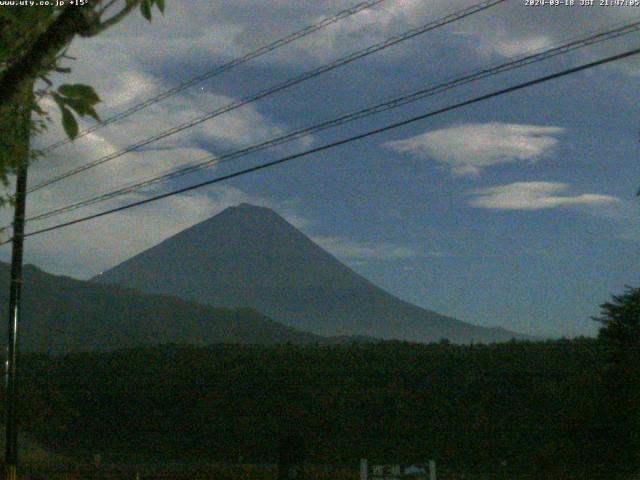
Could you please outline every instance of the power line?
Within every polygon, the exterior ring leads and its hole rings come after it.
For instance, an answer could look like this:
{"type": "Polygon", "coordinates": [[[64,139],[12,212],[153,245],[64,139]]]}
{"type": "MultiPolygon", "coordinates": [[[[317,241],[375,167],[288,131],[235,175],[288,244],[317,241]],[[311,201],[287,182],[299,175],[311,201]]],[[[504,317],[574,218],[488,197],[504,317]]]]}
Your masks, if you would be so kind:
{"type": "MultiPolygon", "coordinates": [[[[310,25],[289,35],[261,47],[245,55],[206,72],[133,106],[79,132],[75,139],[83,137],[110,124],[114,123],[165,99],[185,90],[196,84],[214,77],[245,63],[311,34],[332,24],[356,14],[363,10],[368,9],[387,0],[369,0],[342,11],[315,24],[310,25]]],[[[42,152],[46,154],[61,146],[68,144],[73,140],[65,138],[44,148],[42,152]]]]}
{"type": "Polygon", "coordinates": [[[71,204],[28,217],[27,221],[41,220],[114,198],[166,180],[179,177],[253,153],[327,129],[399,107],[436,94],[491,76],[545,60],[581,48],[623,36],[640,30],[640,20],[629,24],[587,35],[562,45],[524,56],[520,56],[510,61],[481,69],[461,76],[440,84],[416,91],[379,104],[342,115],[315,125],[306,127],[220,156],[207,156],[196,163],[179,168],[169,170],[159,175],[153,176],[141,181],[134,182],[110,191],[75,202],[71,204]]]}
{"type": "MultiPolygon", "coordinates": [[[[434,116],[532,86],[598,66],[640,54],[640,47],[622,53],[584,64],[552,74],[502,89],[417,116],[376,129],[327,144],[295,154],[206,181],[149,198],[101,212],[25,234],[24,238],[55,230],[118,212],[210,185],[241,176],[281,164],[303,157],[385,132],[393,130],[416,122],[434,116]]],[[[0,244],[1,246],[12,240],[10,239],[0,244]]]]}
{"type": "Polygon", "coordinates": [[[256,101],[352,62],[417,36],[485,10],[501,3],[507,0],[486,0],[472,6],[448,15],[437,20],[392,37],[317,68],[306,72],[254,94],[231,103],[134,144],[48,179],[30,188],[27,193],[31,193],[52,184],[122,156],[133,151],[167,137],[193,127],[208,120],[256,101]]]}

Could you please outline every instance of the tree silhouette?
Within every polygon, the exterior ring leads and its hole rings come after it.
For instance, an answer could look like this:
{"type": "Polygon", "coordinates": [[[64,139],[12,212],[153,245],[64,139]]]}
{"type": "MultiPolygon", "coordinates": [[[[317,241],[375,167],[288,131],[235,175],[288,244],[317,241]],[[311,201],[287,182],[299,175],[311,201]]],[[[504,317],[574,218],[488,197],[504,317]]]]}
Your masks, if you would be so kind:
{"type": "Polygon", "coordinates": [[[603,324],[599,332],[599,338],[607,348],[608,354],[607,362],[602,368],[600,382],[600,405],[599,412],[593,423],[597,425],[597,436],[601,443],[599,448],[603,466],[616,471],[634,471],[640,464],[640,412],[638,408],[638,398],[640,398],[640,288],[627,287],[625,293],[612,296],[612,300],[601,305],[601,316],[593,319],[603,324]]]}
{"type": "Polygon", "coordinates": [[[631,347],[640,347],[640,288],[635,288],[627,287],[626,292],[620,295],[613,295],[612,300],[601,305],[602,312],[600,317],[594,317],[594,320],[600,322],[602,325],[599,332],[599,338],[617,345],[631,347]]]}

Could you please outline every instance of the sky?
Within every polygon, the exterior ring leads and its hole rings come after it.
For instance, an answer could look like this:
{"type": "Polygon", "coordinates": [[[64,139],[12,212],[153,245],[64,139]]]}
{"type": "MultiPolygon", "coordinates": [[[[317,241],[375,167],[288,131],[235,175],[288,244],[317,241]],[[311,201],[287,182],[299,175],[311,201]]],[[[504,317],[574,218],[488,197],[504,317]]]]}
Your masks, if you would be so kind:
{"type": "MultiPolygon", "coordinates": [[[[478,325],[495,326],[543,337],[595,335],[600,305],[629,286],[639,286],[637,256],[640,245],[640,211],[636,195],[640,182],[637,88],[640,77],[640,59],[633,57],[465,107],[284,164],[105,217],[26,239],[26,260],[49,272],[86,279],[233,205],[245,202],[272,208],[358,273],[406,301],[478,325]]],[[[640,18],[640,6],[526,6],[521,0],[511,0],[414,38],[240,108],[29,195],[28,215],[44,212],[212,155],[218,155],[451,79],[462,74],[640,18]]],[[[241,0],[222,2],[173,0],[148,23],[136,12],[100,37],[74,40],[69,51],[72,74],[54,76],[54,82],[92,84],[102,99],[97,109],[102,119],[357,3],[353,0],[241,0]]],[[[456,0],[386,0],[380,4],[195,86],[55,151],[31,167],[29,183],[34,184],[351,53],[474,4],[456,0]]],[[[28,232],[312,148],[639,46],[640,34],[636,33],[464,86],[433,97],[80,210],[27,225],[28,232]]],[[[34,140],[34,146],[45,146],[63,137],[58,110],[45,100],[54,120],[48,132],[34,140]]],[[[11,249],[3,245],[0,258],[7,261],[11,249]]],[[[3,223],[9,223],[10,211],[0,212],[3,223]]]]}

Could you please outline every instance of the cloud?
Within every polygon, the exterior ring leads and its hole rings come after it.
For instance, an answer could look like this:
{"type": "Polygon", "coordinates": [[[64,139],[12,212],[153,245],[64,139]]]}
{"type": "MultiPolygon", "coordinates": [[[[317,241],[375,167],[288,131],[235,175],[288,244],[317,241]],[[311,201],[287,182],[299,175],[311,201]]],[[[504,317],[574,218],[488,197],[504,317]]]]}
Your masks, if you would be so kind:
{"type": "MultiPolygon", "coordinates": [[[[357,4],[350,0],[335,0],[324,2],[302,2],[295,0],[266,1],[262,0],[239,0],[232,2],[212,2],[208,0],[191,0],[187,2],[171,2],[164,16],[156,15],[151,25],[137,13],[130,15],[116,27],[95,38],[75,42],[70,53],[78,55],[83,51],[96,49],[102,52],[100,58],[112,51],[120,52],[131,57],[137,65],[146,70],[153,70],[164,65],[184,64],[203,66],[240,57],[261,47],[334,15],[357,4]]],[[[387,0],[382,4],[363,10],[252,61],[252,63],[297,66],[328,61],[468,6],[468,2],[461,0],[426,2],[419,0],[387,0]]],[[[398,47],[370,57],[374,61],[396,57],[405,57],[410,44],[416,47],[416,42],[406,42],[404,48],[398,47]]]]}
{"type": "Polygon", "coordinates": [[[490,122],[481,124],[465,124],[436,130],[402,140],[388,142],[382,145],[399,153],[408,153],[417,158],[435,161],[450,168],[455,175],[479,175],[481,170],[492,165],[525,161],[533,162],[550,154],[559,141],[552,135],[563,133],[564,129],[557,127],[490,122]]]}
{"type": "MultiPolygon", "coordinates": [[[[187,2],[171,2],[165,16],[157,15],[150,25],[139,15],[131,15],[123,24],[90,42],[100,43],[107,48],[130,52],[142,65],[149,66],[162,62],[202,65],[215,59],[232,59],[354,5],[354,1],[302,2],[295,0],[239,0],[232,2],[212,2],[208,0],[191,0],[187,2]]],[[[447,27],[443,31],[463,33],[467,40],[465,47],[486,57],[508,57],[546,46],[632,19],[638,14],[634,8],[589,7],[568,7],[546,8],[526,7],[520,1],[503,3],[484,13],[472,16],[447,27]]],[[[303,39],[260,58],[256,62],[296,65],[329,60],[469,6],[469,2],[462,0],[389,0],[336,23],[303,39]]],[[[633,36],[606,43],[580,54],[597,56],[611,49],[633,45],[633,36]]],[[[372,61],[406,56],[417,43],[407,42],[400,48],[394,48],[372,57],[372,61]]],[[[429,54],[429,49],[422,48],[422,55],[429,54]]],[[[435,32],[428,37],[434,38],[435,32]]]]}
{"type": "MultiPolygon", "coordinates": [[[[101,89],[113,78],[112,72],[165,72],[174,77],[179,69],[201,73],[215,65],[234,59],[354,5],[351,0],[335,0],[328,2],[241,0],[230,2],[212,2],[208,0],[191,0],[187,2],[171,2],[165,15],[155,15],[151,25],[136,12],[115,27],[95,38],[74,40],[69,53],[79,59],[73,63],[74,77],[79,70],[75,67],[93,63],[91,69],[103,71],[98,79],[101,89]]],[[[636,8],[523,8],[520,2],[506,2],[486,12],[471,16],[435,32],[428,33],[425,38],[407,42],[371,56],[366,62],[387,62],[391,60],[411,58],[415,53],[439,60],[443,49],[453,56],[452,39],[460,40],[469,57],[507,57],[544,47],[631,18],[636,8]]],[[[388,0],[381,4],[344,19],[293,43],[251,61],[254,65],[275,64],[297,69],[302,65],[323,63],[469,6],[469,1],[453,0],[426,2],[419,0],[388,0]]],[[[589,50],[588,56],[613,48],[609,42],[589,50]]],[[[144,79],[148,87],[158,88],[162,85],[153,76],[144,79]]],[[[615,45],[631,45],[633,38],[616,39],[615,45]]]]}
{"type": "Polygon", "coordinates": [[[417,251],[412,248],[404,246],[386,243],[382,243],[360,242],[339,237],[330,237],[316,236],[311,239],[323,248],[337,257],[342,259],[355,261],[368,259],[385,260],[395,260],[413,258],[420,255],[417,251]]]}
{"type": "Polygon", "coordinates": [[[534,51],[550,49],[554,44],[553,40],[548,35],[533,35],[521,37],[513,37],[505,33],[501,38],[494,38],[489,40],[485,37],[481,42],[479,48],[481,54],[485,57],[495,53],[500,56],[508,58],[522,55],[534,51]]]}
{"type": "MultiPolygon", "coordinates": [[[[383,41],[389,38],[457,11],[467,5],[461,0],[450,0],[446,2],[434,2],[428,5],[420,0],[387,0],[384,4],[375,6],[335,23],[311,36],[305,38],[291,46],[287,51],[280,51],[272,58],[283,63],[297,63],[311,59],[326,62],[352,52],[383,41]]],[[[374,62],[406,57],[418,45],[411,40],[376,54],[369,59],[374,62]]],[[[347,6],[344,2],[334,2],[335,7],[330,11],[319,12],[304,19],[307,24],[320,22],[325,17],[333,15],[347,6]]],[[[431,54],[423,48],[420,55],[431,54]]]]}
{"type": "MultiPolygon", "coordinates": [[[[598,1],[591,7],[579,6],[576,0],[576,5],[556,8],[540,8],[523,6],[522,2],[506,2],[495,9],[498,14],[472,18],[464,28],[464,33],[469,36],[469,46],[474,45],[477,51],[485,58],[504,58],[556,44],[563,43],[588,34],[635,21],[638,12],[633,8],[614,8],[598,5],[598,1]]],[[[637,39],[637,35],[628,35],[611,42],[604,42],[596,46],[582,50],[576,54],[578,61],[602,56],[633,47],[637,39]]]]}
{"type": "MultiPolygon", "coordinates": [[[[28,216],[43,212],[127,185],[187,165],[211,158],[210,145],[221,145],[225,151],[253,144],[281,133],[285,128],[263,116],[254,106],[246,106],[240,109],[225,114],[223,118],[210,120],[192,128],[129,153],[31,194],[28,205],[28,216]]],[[[235,101],[230,97],[201,91],[197,93],[182,93],[57,149],[30,168],[30,184],[34,185],[109,154],[120,151],[123,147],[140,141],[200,115],[217,106],[235,101]]],[[[112,85],[100,93],[108,105],[116,104],[123,108],[147,95],[153,82],[148,76],[139,73],[129,72],[125,75],[113,77],[112,85]],[[122,93],[131,81],[138,86],[126,94],[122,93]]],[[[58,108],[46,98],[43,102],[44,108],[50,111],[54,120],[48,131],[35,139],[34,144],[36,148],[48,145],[65,136],[60,125],[58,108]]],[[[304,145],[311,140],[307,138],[298,141],[304,145]]],[[[99,69],[94,72],[96,81],[99,77],[99,69]]]]}
{"type": "Polygon", "coordinates": [[[505,210],[536,210],[563,207],[580,206],[593,207],[612,204],[620,201],[618,198],[601,194],[560,195],[569,189],[569,185],[564,183],[546,182],[517,182],[509,184],[475,190],[469,193],[475,197],[469,203],[473,206],[479,208],[505,210]]]}
{"type": "MultiPolygon", "coordinates": [[[[95,154],[102,155],[148,138],[205,115],[219,108],[237,102],[236,98],[217,94],[204,90],[198,90],[194,92],[184,92],[164,100],[96,132],[80,139],[69,146],[84,156],[95,154]]],[[[230,111],[153,143],[148,148],[205,145],[213,143],[229,147],[247,146],[278,135],[284,131],[283,127],[260,113],[255,105],[246,105],[240,108],[230,111]]],[[[104,100],[96,107],[103,118],[108,117],[113,105],[120,105],[114,110],[122,110],[146,98],[150,90],[143,85],[125,94],[119,92],[125,90],[128,81],[125,77],[113,82],[123,88],[101,90],[99,86],[95,88],[104,100]]],[[[37,146],[43,146],[64,136],[60,128],[55,128],[60,123],[58,110],[52,101],[44,100],[43,105],[52,115],[54,121],[54,129],[47,135],[37,138],[37,146]]],[[[92,125],[82,121],[83,126],[92,125]]],[[[86,83],[94,83],[89,79],[86,83]]]]}
{"type": "MultiPolygon", "coordinates": [[[[211,145],[222,151],[236,150],[282,134],[285,130],[284,126],[261,113],[255,105],[247,105],[156,142],[30,195],[28,206],[28,215],[36,214],[80,200],[187,165],[211,158],[211,145]]],[[[73,70],[73,82],[91,84],[103,100],[96,108],[103,119],[109,117],[174,86],[167,82],[163,72],[146,72],[150,56],[163,55],[161,45],[153,34],[162,36],[136,13],[121,24],[96,39],[74,41],[77,60],[69,63],[73,70]],[[137,52],[135,40],[143,38],[150,43],[147,52],[137,52]],[[117,38],[124,43],[119,46],[110,41],[117,38]]],[[[236,98],[214,92],[210,86],[206,86],[181,92],[117,122],[79,139],[56,150],[30,169],[30,185],[35,184],[140,141],[201,116],[221,106],[236,102],[236,98]]],[[[60,125],[60,112],[53,102],[45,98],[41,105],[52,114],[53,123],[45,134],[36,138],[33,145],[37,148],[46,146],[66,136],[60,125]]],[[[292,143],[294,147],[305,147],[314,141],[311,135],[292,143]]],[[[179,11],[175,28],[187,37],[189,30],[181,27],[179,11]]],[[[72,81],[66,76],[60,75],[53,79],[59,83],[72,81]]],[[[153,24],[164,22],[159,15],[153,24]]],[[[92,124],[81,120],[81,127],[92,124]]],[[[167,67],[175,70],[175,64],[167,67]]],[[[288,145],[277,149],[292,147],[288,145]]]]}

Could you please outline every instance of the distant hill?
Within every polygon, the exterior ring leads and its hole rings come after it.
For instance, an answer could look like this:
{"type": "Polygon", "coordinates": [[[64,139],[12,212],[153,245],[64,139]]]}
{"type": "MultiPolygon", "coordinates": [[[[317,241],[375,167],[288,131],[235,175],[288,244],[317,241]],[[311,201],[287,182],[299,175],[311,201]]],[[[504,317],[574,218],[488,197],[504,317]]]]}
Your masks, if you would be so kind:
{"type": "Polygon", "coordinates": [[[241,306],[254,308],[287,325],[320,335],[332,336],[349,335],[367,335],[381,338],[425,342],[437,341],[444,338],[456,343],[505,341],[524,336],[498,328],[480,327],[415,306],[386,292],[347,267],[270,209],[244,204],[225,210],[212,218],[187,229],[96,277],[95,282],[126,285],[150,293],[164,293],[215,306],[234,307],[241,306]]]}
{"type": "MultiPolygon", "coordinates": [[[[100,350],[167,343],[202,345],[217,343],[270,344],[291,342],[295,344],[348,342],[352,339],[327,339],[285,326],[252,309],[215,308],[198,304],[167,295],[154,295],[144,294],[126,287],[75,280],[68,277],[52,275],[28,264],[24,270],[23,304],[23,316],[19,331],[21,348],[28,351],[40,351],[56,353],[83,350],[100,350]]],[[[6,264],[0,262],[0,292],[8,292],[9,270],[6,264]]],[[[0,318],[6,318],[7,302],[0,302],[0,318]]],[[[6,320],[0,323],[0,334],[6,335],[6,320]]]]}

